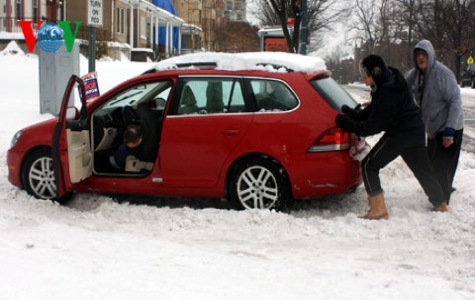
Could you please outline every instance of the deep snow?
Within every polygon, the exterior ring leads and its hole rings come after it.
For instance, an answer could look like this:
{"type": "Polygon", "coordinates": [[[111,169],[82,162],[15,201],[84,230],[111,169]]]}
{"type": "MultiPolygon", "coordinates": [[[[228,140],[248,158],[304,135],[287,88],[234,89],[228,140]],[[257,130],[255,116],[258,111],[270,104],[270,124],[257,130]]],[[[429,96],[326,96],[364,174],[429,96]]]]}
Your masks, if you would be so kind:
{"type": "MultiPolygon", "coordinates": [[[[461,156],[449,213],[434,213],[421,188],[400,158],[380,172],[390,217],[389,221],[370,221],[357,218],[367,210],[365,190],[360,186],[355,193],[302,202],[290,214],[271,211],[229,211],[224,201],[179,200],[155,199],[156,205],[137,205],[126,202],[118,203],[108,196],[80,194],[67,207],[35,199],[8,183],[6,163],[0,163],[0,298],[5,299],[46,300],[65,299],[310,299],[475,299],[475,193],[473,186],[475,175],[475,155],[464,151],[461,156]]],[[[5,161],[11,138],[18,129],[52,116],[39,114],[38,61],[35,55],[0,54],[0,100],[2,117],[0,121],[0,161],[5,161]]],[[[96,65],[101,93],[125,79],[151,68],[151,63],[98,61],[96,65]]],[[[81,58],[81,75],[87,73],[87,59],[81,58]]],[[[367,140],[372,144],[376,141],[375,137],[367,140]]]]}

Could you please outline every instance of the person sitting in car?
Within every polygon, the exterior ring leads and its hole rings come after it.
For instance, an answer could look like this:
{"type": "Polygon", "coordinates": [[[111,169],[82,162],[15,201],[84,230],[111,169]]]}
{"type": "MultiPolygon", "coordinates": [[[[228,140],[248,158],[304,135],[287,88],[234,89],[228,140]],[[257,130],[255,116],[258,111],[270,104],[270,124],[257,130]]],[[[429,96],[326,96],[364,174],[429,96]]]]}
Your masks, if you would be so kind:
{"type": "Polygon", "coordinates": [[[141,172],[150,171],[153,167],[153,162],[149,162],[141,161],[133,154],[135,149],[142,144],[143,140],[143,132],[141,126],[136,124],[128,125],[124,133],[123,142],[109,159],[112,166],[117,170],[122,170],[134,172],[141,172]]]}
{"type": "Polygon", "coordinates": [[[138,105],[136,112],[139,120],[138,124],[132,124],[128,125],[124,133],[124,139],[123,143],[109,159],[112,165],[118,170],[124,170],[128,172],[140,172],[145,170],[149,171],[153,168],[153,164],[157,155],[160,135],[159,127],[160,123],[159,118],[154,113],[148,103],[143,103],[138,105]]]}

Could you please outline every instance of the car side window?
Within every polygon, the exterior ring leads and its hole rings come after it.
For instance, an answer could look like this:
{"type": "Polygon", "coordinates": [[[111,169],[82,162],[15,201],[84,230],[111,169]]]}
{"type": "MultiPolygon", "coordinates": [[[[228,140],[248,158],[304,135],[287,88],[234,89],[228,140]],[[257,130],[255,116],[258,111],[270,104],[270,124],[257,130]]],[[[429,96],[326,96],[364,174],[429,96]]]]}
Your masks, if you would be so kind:
{"type": "Polygon", "coordinates": [[[248,111],[246,107],[240,80],[236,78],[186,78],[183,82],[183,87],[180,94],[179,101],[178,114],[182,115],[197,114],[204,115],[222,113],[236,113],[248,111]]]}
{"type": "Polygon", "coordinates": [[[225,104],[228,112],[233,113],[247,112],[246,104],[244,98],[242,89],[241,82],[236,80],[232,82],[225,82],[226,87],[224,90],[224,99],[228,101],[225,104]]]}
{"type": "Polygon", "coordinates": [[[298,106],[298,100],[292,91],[283,82],[275,80],[255,79],[251,79],[250,84],[256,103],[257,107],[257,111],[261,112],[278,111],[286,111],[291,110],[298,106]]]}
{"type": "Polygon", "coordinates": [[[197,114],[200,110],[198,106],[195,94],[193,91],[192,86],[188,83],[186,83],[183,88],[181,93],[179,105],[178,114],[182,115],[185,114],[197,114]]]}

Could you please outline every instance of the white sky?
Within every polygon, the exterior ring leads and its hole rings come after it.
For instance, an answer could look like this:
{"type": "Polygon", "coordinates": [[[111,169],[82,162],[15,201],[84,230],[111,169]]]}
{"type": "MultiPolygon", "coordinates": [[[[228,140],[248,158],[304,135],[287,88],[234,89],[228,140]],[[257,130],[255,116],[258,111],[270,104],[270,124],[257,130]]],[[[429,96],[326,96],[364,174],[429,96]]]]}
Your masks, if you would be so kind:
{"type": "MultiPolygon", "coordinates": [[[[34,199],[8,182],[6,163],[0,164],[0,291],[1,298],[8,300],[52,300],[191,299],[260,299],[366,299],[409,299],[454,300],[475,298],[475,191],[473,187],[475,176],[475,157],[473,153],[462,152],[449,214],[435,213],[412,174],[399,158],[380,172],[390,217],[389,221],[370,221],[357,218],[366,212],[366,196],[362,186],[354,194],[329,197],[315,201],[302,202],[302,209],[287,214],[270,211],[236,211],[210,207],[198,208],[118,204],[109,197],[93,194],[78,195],[68,207],[34,199]]],[[[0,121],[0,160],[5,161],[11,137],[18,129],[51,116],[39,114],[38,61],[34,55],[4,55],[0,54],[0,103],[2,117],[0,121]]],[[[102,93],[121,81],[151,68],[151,63],[113,62],[100,61],[96,64],[100,89],[102,93]]],[[[87,73],[87,59],[81,58],[81,75],[87,73]]],[[[372,145],[377,137],[368,140],[372,145]]],[[[474,92],[464,89],[465,94],[474,92]]]]}

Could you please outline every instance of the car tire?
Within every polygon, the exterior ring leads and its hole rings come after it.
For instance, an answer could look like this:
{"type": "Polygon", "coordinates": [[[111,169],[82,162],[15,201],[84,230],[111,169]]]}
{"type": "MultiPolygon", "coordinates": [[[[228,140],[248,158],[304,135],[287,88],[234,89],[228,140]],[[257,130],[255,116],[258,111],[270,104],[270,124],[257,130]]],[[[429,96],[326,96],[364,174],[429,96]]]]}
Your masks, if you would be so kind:
{"type": "Polygon", "coordinates": [[[281,166],[276,163],[264,158],[259,158],[255,157],[244,161],[238,164],[230,176],[229,191],[229,201],[237,210],[250,209],[268,209],[283,210],[289,200],[290,196],[287,177],[285,172],[281,166]]]}
{"type": "Polygon", "coordinates": [[[42,148],[28,154],[21,173],[23,186],[27,193],[39,199],[52,200],[63,203],[70,199],[71,193],[69,193],[61,197],[57,197],[57,188],[54,176],[53,161],[50,149],[42,148]]]}

